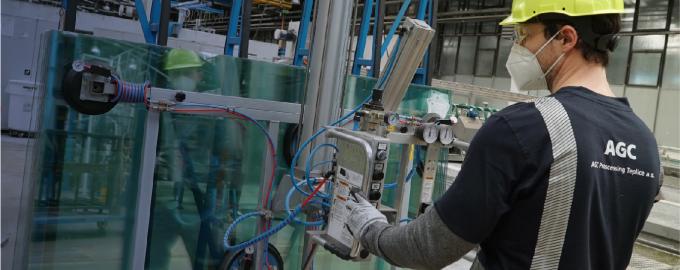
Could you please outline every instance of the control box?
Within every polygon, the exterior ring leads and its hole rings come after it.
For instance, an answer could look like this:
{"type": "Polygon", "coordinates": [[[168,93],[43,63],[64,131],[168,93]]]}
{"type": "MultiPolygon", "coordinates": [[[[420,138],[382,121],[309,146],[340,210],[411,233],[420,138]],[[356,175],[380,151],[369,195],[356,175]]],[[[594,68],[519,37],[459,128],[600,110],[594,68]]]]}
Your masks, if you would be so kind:
{"type": "Polygon", "coordinates": [[[328,225],[326,231],[321,236],[326,246],[331,245],[341,258],[349,260],[359,260],[368,257],[368,252],[363,252],[359,242],[355,241],[345,224],[350,212],[345,205],[350,196],[350,190],[361,190],[375,207],[380,208],[380,200],[382,196],[390,144],[387,138],[360,131],[355,131],[339,128],[329,128],[328,137],[337,139],[336,145],[338,149],[336,156],[337,165],[335,175],[335,181],[333,185],[332,204],[328,219],[328,225]]]}

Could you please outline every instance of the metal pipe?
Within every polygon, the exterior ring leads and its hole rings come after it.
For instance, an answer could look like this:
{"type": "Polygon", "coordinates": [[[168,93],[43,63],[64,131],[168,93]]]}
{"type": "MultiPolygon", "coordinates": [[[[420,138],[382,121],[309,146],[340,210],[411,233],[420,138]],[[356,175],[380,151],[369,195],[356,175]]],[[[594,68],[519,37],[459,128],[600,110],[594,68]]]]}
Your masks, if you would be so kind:
{"type": "Polygon", "coordinates": [[[381,63],[382,40],[384,24],[385,2],[384,0],[376,0],[376,19],[374,40],[373,47],[373,56],[372,75],[375,79],[380,77],[381,63]]]}
{"type": "Polygon", "coordinates": [[[75,32],[76,26],[76,20],[77,8],[78,0],[67,0],[66,3],[66,10],[64,14],[64,21],[62,30],[66,31],[75,32]]]}
{"type": "Polygon", "coordinates": [[[157,45],[165,46],[167,45],[169,25],[170,9],[170,0],[161,0],[161,11],[159,25],[159,30],[157,40],[157,45]]]}
{"type": "Polygon", "coordinates": [[[248,52],[250,33],[250,24],[251,24],[250,20],[252,5],[252,1],[248,0],[245,0],[243,4],[241,18],[241,28],[239,50],[239,58],[248,58],[248,52]]]}

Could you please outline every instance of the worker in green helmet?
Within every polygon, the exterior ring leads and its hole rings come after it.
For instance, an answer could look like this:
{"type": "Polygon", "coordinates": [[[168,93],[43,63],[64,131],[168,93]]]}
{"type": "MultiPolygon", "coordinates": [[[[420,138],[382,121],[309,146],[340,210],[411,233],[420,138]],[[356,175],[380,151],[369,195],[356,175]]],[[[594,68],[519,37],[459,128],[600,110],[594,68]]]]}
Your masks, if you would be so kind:
{"type": "Polygon", "coordinates": [[[205,61],[195,52],[182,49],[172,49],[167,55],[165,59],[164,68],[167,74],[168,79],[171,88],[179,90],[191,91],[195,91],[199,82],[203,79],[201,67],[202,68],[205,61]]]}
{"type": "MultiPolygon", "coordinates": [[[[158,171],[164,181],[155,184],[155,202],[152,211],[152,225],[149,258],[149,269],[168,269],[177,245],[184,245],[180,250],[186,251],[189,263],[193,269],[214,268],[218,266],[223,255],[222,236],[225,224],[229,224],[232,220],[224,220],[225,216],[230,219],[236,208],[242,180],[241,173],[241,151],[235,141],[241,139],[240,133],[242,126],[229,119],[178,114],[163,114],[161,118],[158,153],[159,165],[158,171]]],[[[197,52],[181,49],[171,49],[164,58],[163,69],[167,77],[167,88],[187,92],[200,92],[209,93],[215,91],[205,76],[211,67],[210,59],[205,60],[197,52]]]]}
{"type": "Polygon", "coordinates": [[[471,269],[626,269],[630,260],[634,243],[648,216],[661,186],[661,172],[657,145],[653,134],[632,110],[626,98],[615,97],[607,81],[605,67],[616,46],[624,5],[622,0],[513,0],[511,14],[499,24],[514,27],[514,41],[506,65],[514,88],[520,90],[549,90],[551,95],[512,105],[490,116],[471,142],[460,172],[446,193],[414,220],[402,226],[388,224],[386,217],[358,193],[348,204],[350,211],[346,224],[349,232],[365,249],[397,266],[421,269],[440,269],[458,260],[479,246],[471,269]]]}

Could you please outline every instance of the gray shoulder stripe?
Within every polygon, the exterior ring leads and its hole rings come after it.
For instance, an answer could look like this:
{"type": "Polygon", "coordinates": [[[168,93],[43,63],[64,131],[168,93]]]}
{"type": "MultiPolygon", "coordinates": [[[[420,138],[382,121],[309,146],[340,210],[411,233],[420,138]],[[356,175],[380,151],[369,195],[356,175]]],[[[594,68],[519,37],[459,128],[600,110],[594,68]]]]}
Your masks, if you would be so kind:
{"type": "Polygon", "coordinates": [[[568,115],[562,104],[556,99],[552,97],[545,97],[534,100],[535,104],[546,124],[552,146],[553,162],[550,168],[548,187],[539,228],[537,242],[531,264],[531,269],[558,269],[571,210],[576,179],[577,161],[577,149],[573,129],[568,115]]]}

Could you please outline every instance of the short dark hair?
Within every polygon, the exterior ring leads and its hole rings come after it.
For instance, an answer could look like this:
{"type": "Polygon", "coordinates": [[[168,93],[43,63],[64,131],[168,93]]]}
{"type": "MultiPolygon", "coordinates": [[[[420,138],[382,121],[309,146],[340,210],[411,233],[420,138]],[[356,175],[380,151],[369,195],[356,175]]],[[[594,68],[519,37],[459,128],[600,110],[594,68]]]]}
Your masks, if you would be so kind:
{"type": "Polygon", "coordinates": [[[551,38],[563,25],[570,25],[574,27],[579,35],[579,40],[576,47],[579,49],[586,60],[592,62],[601,64],[607,66],[610,54],[616,46],[617,40],[616,34],[620,31],[621,25],[620,14],[606,14],[587,16],[577,16],[573,17],[557,13],[548,13],[546,14],[541,14],[527,21],[527,23],[540,23],[545,26],[544,31],[546,38],[551,38]]]}

